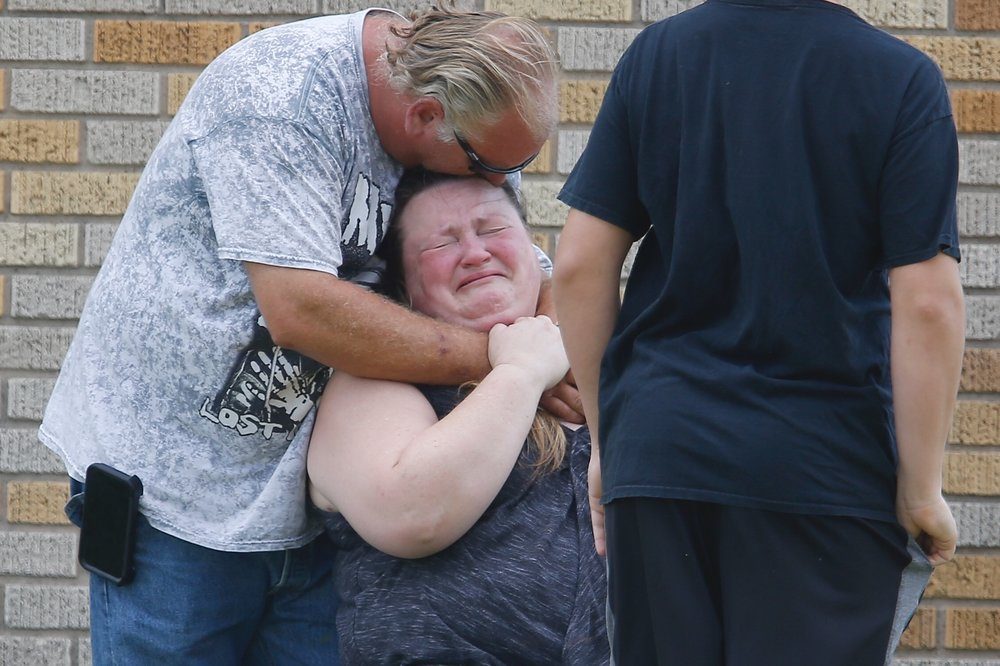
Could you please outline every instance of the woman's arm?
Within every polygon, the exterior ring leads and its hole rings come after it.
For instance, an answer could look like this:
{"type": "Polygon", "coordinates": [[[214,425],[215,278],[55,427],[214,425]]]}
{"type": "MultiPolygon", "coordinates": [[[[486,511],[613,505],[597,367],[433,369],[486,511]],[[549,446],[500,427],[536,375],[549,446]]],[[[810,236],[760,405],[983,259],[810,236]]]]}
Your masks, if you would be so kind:
{"type": "Polygon", "coordinates": [[[310,444],[309,469],[312,499],[322,508],[338,510],[367,542],[390,555],[412,558],[430,555],[450,545],[468,531],[495,498],[515,464],[531,426],[541,393],[562,378],[568,367],[556,327],[545,317],[523,319],[511,326],[498,325],[490,332],[490,356],[495,368],[449,415],[439,421],[425,397],[412,385],[358,378],[342,372],[335,373],[320,403],[310,444]]]}

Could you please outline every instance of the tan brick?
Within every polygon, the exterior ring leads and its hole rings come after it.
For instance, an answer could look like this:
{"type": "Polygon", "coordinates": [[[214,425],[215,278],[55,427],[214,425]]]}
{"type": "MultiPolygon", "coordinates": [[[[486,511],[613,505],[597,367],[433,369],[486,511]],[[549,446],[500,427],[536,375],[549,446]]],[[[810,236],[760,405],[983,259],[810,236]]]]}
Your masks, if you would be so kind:
{"type": "Polygon", "coordinates": [[[608,86],[607,81],[566,81],[560,85],[560,121],[566,123],[593,123],[599,110],[608,86]]]}
{"type": "Polygon", "coordinates": [[[196,81],[198,74],[192,74],[183,73],[179,74],[169,74],[168,79],[168,112],[171,116],[176,114],[189,91],[196,81]]]}
{"type": "Polygon", "coordinates": [[[1000,30],[1000,4],[995,0],[956,0],[955,11],[956,28],[963,30],[973,30],[977,31],[1000,30]]]}
{"type": "Polygon", "coordinates": [[[960,390],[970,392],[1000,392],[1000,349],[976,348],[965,349],[963,361],[960,390]]]}
{"type": "Polygon", "coordinates": [[[242,37],[242,29],[238,23],[210,22],[133,21],[107,21],[97,20],[94,29],[94,62],[115,62],[169,64],[206,64],[242,37]]]}
{"type": "Polygon", "coordinates": [[[949,609],[946,614],[945,647],[955,649],[980,650],[995,650],[1000,649],[1000,608],[962,608],[960,609],[949,609]]]}
{"type": "Polygon", "coordinates": [[[974,37],[947,37],[907,36],[902,39],[926,53],[937,62],[948,79],[976,81],[1000,81],[1000,38],[974,37]]]}
{"type": "Polygon", "coordinates": [[[932,576],[925,596],[929,598],[979,599],[994,600],[1000,599],[1000,556],[978,555],[958,555],[949,563],[936,567],[932,576]]]}
{"type": "Polygon", "coordinates": [[[531,237],[532,243],[545,252],[551,259],[553,247],[551,235],[543,232],[532,232],[531,237]]]}
{"type": "Polygon", "coordinates": [[[46,222],[36,223],[0,222],[0,265],[9,267],[16,266],[74,266],[78,264],[77,260],[79,232],[77,224],[57,224],[46,222]]]}
{"type": "Polygon", "coordinates": [[[632,3],[619,0],[487,0],[486,5],[488,10],[540,20],[605,21],[632,21],[632,3]]]}
{"type": "Polygon", "coordinates": [[[70,524],[62,510],[69,497],[69,484],[65,482],[13,482],[8,483],[8,522],[15,523],[48,524],[70,524]]]}
{"type": "Polygon", "coordinates": [[[11,212],[15,214],[58,215],[119,215],[124,212],[139,177],[137,174],[124,173],[48,172],[20,172],[12,174],[11,212]]]}
{"type": "Polygon", "coordinates": [[[858,13],[861,17],[877,26],[884,28],[948,28],[948,0],[838,0],[838,2],[858,13]]]}
{"type": "Polygon", "coordinates": [[[912,649],[929,649],[935,647],[936,641],[936,614],[933,608],[920,607],[916,612],[901,637],[900,647],[912,649]]]}
{"type": "Polygon", "coordinates": [[[984,452],[964,452],[951,451],[946,454],[944,467],[943,486],[946,493],[966,495],[1000,495],[1000,453],[984,452]]]}
{"type": "Polygon", "coordinates": [[[949,442],[957,444],[985,445],[1000,445],[1000,402],[963,401],[958,401],[953,421],[949,442]]]}
{"type": "Polygon", "coordinates": [[[957,127],[960,132],[972,132],[983,133],[1000,132],[1000,91],[986,90],[957,90],[952,92],[952,103],[957,127]]]}
{"type": "Polygon", "coordinates": [[[0,120],[0,161],[27,162],[77,163],[79,159],[80,126],[78,121],[23,120],[0,120]]]}
{"type": "Polygon", "coordinates": [[[537,157],[524,169],[524,173],[529,174],[543,174],[551,172],[552,166],[552,154],[551,141],[547,141],[543,145],[537,157]]]}
{"type": "Polygon", "coordinates": [[[279,22],[250,22],[248,28],[248,33],[253,34],[260,31],[268,28],[277,26],[283,24],[279,22]]]}

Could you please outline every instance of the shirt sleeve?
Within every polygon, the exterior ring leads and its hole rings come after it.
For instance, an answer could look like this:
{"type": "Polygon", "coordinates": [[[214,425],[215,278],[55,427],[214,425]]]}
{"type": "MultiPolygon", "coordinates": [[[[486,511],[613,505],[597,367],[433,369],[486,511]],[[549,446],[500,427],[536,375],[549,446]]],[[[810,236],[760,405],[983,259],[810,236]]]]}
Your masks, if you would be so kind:
{"type": "Polygon", "coordinates": [[[936,66],[928,59],[918,70],[910,84],[898,117],[895,134],[889,148],[879,185],[878,198],[879,222],[883,253],[882,266],[889,268],[924,261],[942,252],[960,260],[956,205],[959,163],[957,133],[944,80],[936,66]]]}
{"type": "Polygon", "coordinates": [[[336,275],[343,261],[341,249],[341,221],[344,217],[342,170],[332,150],[304,128],[292,121],[266,118],[246,118],[221,125],[205,136],[190,142],[197,170],[207,196],[220,258],[315,270],[336,275]]]}
{"type": "Polygon", "coordinates": [[[650,224],[648,216],[639,198],[636,157],[630,140],[627,79],[632,58],[630,50],[619,60],[584,150],[558,196],[560,200],[573,208],[625,229],[637,238],[647,231],[650,224]]]}

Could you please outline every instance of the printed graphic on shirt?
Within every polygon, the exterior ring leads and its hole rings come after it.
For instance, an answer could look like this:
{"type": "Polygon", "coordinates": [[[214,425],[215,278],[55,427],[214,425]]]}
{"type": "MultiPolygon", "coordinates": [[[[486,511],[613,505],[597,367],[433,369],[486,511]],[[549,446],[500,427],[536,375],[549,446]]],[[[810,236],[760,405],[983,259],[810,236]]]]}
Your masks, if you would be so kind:
{"type": "Polygon", "coordinates": [[[381,190],[364,174],[359,174],[355,186],[353,200],[342,235],[343,269],[347,269],[349,274],[341,274],[342,278],[351,279],[353,272],[349,267],[360,267],[366,264],[384,237],[387,223],[393,206],[380,200],[381,190]]]}
{"type": "Polygon", "coordinates": [[[244,436],[260,434],[268,440],[278,436],[290,440],[314,406],[330,376],[329,368],[297,352],[275,346],[262,316],[258,314],[254,326],[254,333],[251,343],[241,354],[221,391],[214,398],[206,397],[199,411],[200,416],[244,436]]]}

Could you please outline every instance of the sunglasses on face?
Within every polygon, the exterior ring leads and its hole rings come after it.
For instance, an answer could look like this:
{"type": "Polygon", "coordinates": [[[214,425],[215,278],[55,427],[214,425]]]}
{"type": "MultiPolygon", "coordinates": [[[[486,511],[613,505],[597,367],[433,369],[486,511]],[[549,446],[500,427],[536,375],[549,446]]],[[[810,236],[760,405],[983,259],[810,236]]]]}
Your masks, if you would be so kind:
{"type": "Polygon", "coordinates": [[[470,167],[472,171],[481,173],[504,174],[512,174],[521,171],[526,167],[537,157],[538,153],[533,154],[525,161],[513,167],[506,168],[496,167],[488,164],[483,161],[472,148],[464,138],[455,131],[454,135],[458,144],[463,150],[467,156],[470,162],[470,167]]]}

